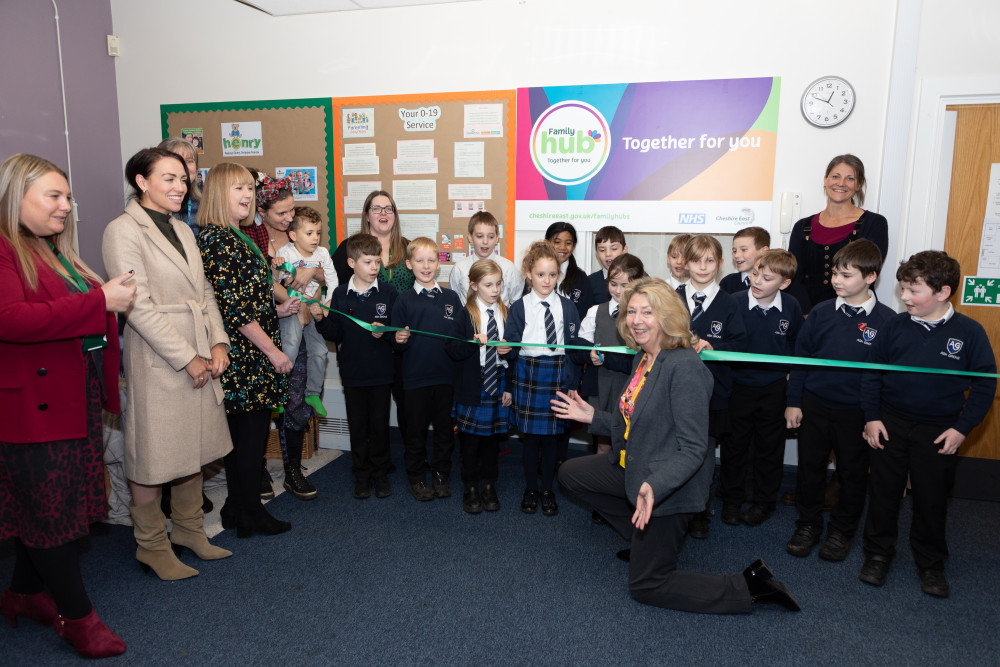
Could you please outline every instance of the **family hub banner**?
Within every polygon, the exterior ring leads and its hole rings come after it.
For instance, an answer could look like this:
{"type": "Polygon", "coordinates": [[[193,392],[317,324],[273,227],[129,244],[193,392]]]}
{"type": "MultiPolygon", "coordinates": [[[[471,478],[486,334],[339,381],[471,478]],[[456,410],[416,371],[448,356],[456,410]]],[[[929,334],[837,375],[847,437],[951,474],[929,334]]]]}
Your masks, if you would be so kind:
{"type": "Polygon", "coordinates": [[[770,226],[780,77],[694,81],[525,88],[517,89],[517,131],[515,208],[518,230],[543,230],[558,219],[571,222],[580,230],[594,231],[605,225],[615,225],[627,232],[732,234],[740,228],[756,224],[770,226]]]}

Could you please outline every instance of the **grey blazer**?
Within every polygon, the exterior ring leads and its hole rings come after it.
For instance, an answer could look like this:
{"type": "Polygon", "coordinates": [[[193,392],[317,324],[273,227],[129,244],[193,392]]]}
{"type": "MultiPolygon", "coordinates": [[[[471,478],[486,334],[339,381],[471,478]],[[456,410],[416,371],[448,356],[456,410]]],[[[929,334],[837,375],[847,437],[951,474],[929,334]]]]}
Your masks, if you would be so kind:
{"type": "MultiPolygon", "coordinates": [[[[635,404],[628,443],[624,440],[625,422],[619,410],[595,412],[590,432],[611,437],[612,447],[608,461],[618,466],[622,449],[626,450],[625,478],[627,499],[634,504],[643,481],[652,487],[654,498],[653,517],[702,511],[705,507],[715,461],[709,456],[708,431],[709,407],[713,386],[713,377],[696,353],[690,349],[677,348],[659,353],[635,404]]],[[[631,378],[642,357],[640,352],[632,363],[631,378]]]]}

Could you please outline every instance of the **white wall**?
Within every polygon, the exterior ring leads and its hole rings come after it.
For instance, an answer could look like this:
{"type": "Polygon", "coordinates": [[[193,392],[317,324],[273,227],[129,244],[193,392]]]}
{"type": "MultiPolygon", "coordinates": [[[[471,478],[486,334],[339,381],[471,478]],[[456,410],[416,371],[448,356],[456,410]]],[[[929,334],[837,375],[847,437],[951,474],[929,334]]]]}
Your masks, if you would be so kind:
{"type": "MultiPolygon", "coordinates": [[[[803,215],[820,210],[825,203],[821,186],[824,165],[834,155],[850,151],[863,159],[868,172],[869,202],[877,202],[896,0],[844,0],[833,5],[792,0],[721,0],[713,2],[682,0],[484,0],[444,5],[275,18],[232,0],[112,0],[115,33],[121,37],[123,55],[116,61],[123,159],[160,138],[159,104],[474,90],[528,86],[770,76],[782,76],[774,191],[775,197],[774,245],[780,245],[776,224],[778,198],[783,191],[803,192],[803,215]],[[855,86],[859,100],[853,115],[839,128],[821,131],[806,124],[798,110],[802,90],[813,80],[828,73],[844,76],[855,86]]],[[[518,251],[529,240],[518,237],[518,251]]]]}

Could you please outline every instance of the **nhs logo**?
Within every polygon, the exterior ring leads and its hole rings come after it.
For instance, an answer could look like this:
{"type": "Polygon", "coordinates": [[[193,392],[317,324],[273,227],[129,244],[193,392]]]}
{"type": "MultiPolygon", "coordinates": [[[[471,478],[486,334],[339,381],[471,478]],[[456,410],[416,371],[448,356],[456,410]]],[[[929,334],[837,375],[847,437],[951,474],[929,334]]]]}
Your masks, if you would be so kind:
{"type": "Polygon", "coordinates": [[[703,213],[680,213],[678,219],[678,223],[684,225],[704,225],[706,222],[706,215],[703,213]]]}

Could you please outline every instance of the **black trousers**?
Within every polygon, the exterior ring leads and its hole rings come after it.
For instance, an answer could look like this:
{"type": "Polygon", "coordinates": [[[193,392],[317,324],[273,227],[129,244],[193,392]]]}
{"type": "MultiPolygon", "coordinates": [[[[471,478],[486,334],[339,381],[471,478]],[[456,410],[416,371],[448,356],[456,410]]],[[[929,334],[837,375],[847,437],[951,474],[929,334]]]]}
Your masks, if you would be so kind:
{"type": "Polygon", "coordinates": [[[498,479],[499,435],[484,436],[461,432],[459,434],[461,458],[461,469],[462,481],[467,485],[476,483],[480,481],[494,482],[498,479]]]}
{"type": "Polygon", "coordinates": [[[560,436],[553,434],[531,434],[523,433],[519,436],[522,443],[522,466],[525,479],[526,490],[543,491],[553,491],[560,436]],[[541,474],[539,477],[539,452],[541,456],[541,474]]]}
{"type": "Polygon", "coordinates": [[[730,399],[731,436],[724,440],[720,449],[720,474],[723,499],[726,504],[742,504],[745,499],[745,477],[748,461],[753,475],[753,503],[768,506],[771,510],[775,507],[783,473],[783,465],[786,431],[784,418],[786,381],[782,380],[765,387],[752,387],[734,383],[730,399]]]}
{"type": "Polygon", "coordinates": [[[653,517],[642,532],[636,529],[630,521],[635,509],[633,502],[625,497],[625,469],[609,462],[606,454],[597,454],[567,460],[560,468],[558,477],[561,490],[569,498],[589,509],[599,512],[623,538],[630,541],[629,590],[632,597],[641,603],[683,611],[722,614],[751,612],[751,597],[744,577],[739,573],[716,575],[676,570],[677,561],[691,514],[681,514],[653,517]]]}
{"type": "Polygon", "coordinates": [[[430,423],[434,423],[433,449],[430,461],[430,471],[448,476],[452,468],[452,457],[454,450],[454,429],[451,414],[453,395],[453,385],[436,385],[406,391],[404,399],[407,427],[405,442],[404,461],[408,479],[411,484],[421,481],[425,481],[428,468],[427,439],[430,423]]]}
{"type": "Polygon", "coordinates": [[[261,471],[261,462],[264,457],[270,424],[270,410],[261,410],[253,412],[228,414],[227,419],[233,446],[233,450],[224,457],[228,496],[223,509],[228,513],[251,513],[261,506],[259,494],[261,471]]]}
{"type": "Polygon", "coordinates": [[[898,522],[900,505],[908,476],[911,484],[912,512],[910,544],[917,567],[922,569],[943,570],[948,554],[946,539],[947,499],[953,485],[957,456],[938,454],[939,445],[933,442],[947,427],[939,425],[915,423],[883,411],[881,416],[889,437],[882,450],[873,450],[871,457],[870,501],[864,532],[864,549],[866,554],[894,558],[898,532],[898,522]]]}
{"type": "Polygon", "coordinates": [[[391,385],[377,385],[379,386],[344,387],[345,405],[348,422],[352,461],[352,471],[357,481],[367,482],[372,479],[387,476],[389,468],[389,421],[390,417],[391,385]]]}
{"type": "Polygon", "coordinates": [[[827,478],[827,467],[830,451],[835,452],[841,485],[839,500],[830,513],[829,526],[850,538],[855,535],[864,507],[867,492],[869,464],[872,450],[862,436],[865,422],[862,410],[834,410],[805,394],[802,405],[803,417],[798,432],[798,455],[796,501],[799,517],[795,524],[799,527],[811,526],[822,529],[824,521],[822,515],[827,478]]]}

